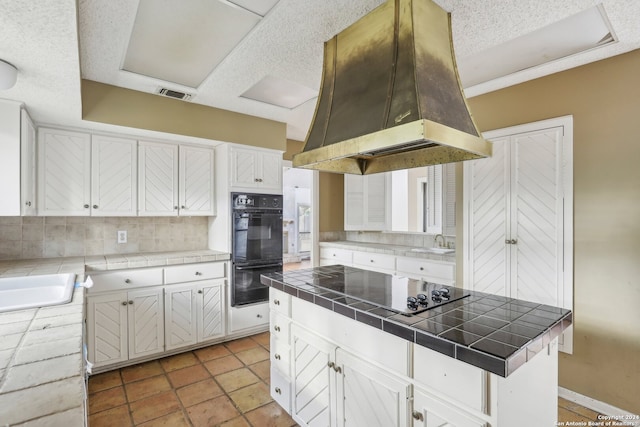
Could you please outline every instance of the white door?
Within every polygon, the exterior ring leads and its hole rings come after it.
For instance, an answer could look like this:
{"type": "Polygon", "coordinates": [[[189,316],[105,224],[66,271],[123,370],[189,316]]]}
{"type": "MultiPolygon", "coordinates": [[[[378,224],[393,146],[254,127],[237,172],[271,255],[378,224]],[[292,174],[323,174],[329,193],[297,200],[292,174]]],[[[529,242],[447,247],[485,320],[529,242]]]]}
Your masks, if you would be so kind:
{"type": "Polygon", "coordinates": [[[146,142],[139,142],[139,157],[138,176],[139,183],[138,214],[146,216],[174,216],[178,214],[178,145],[146,142]]]}
{"type": "Polygon", "coordinates": [[[162,287],[153,287],[153,288],[128,292],[128,321],[129,359],[164,352],[164,321],[163,298],[163,291],[162,287]]]}
{"type": "Polygon", "coordinates": [[[128,302],[126,293],[118,293],[96,296],[88,296],[87,301],[87,319],[88,359],[97,367],[127,360],[128,356],[127,337],[127,310],[128,302]]]}
{"type": "Polygon", "coordinates": [[[197,330],[198,342],[201,342],[223,336],[225,333],[225,327],[224,288],[225,280],[209,282],[207,284],[200,284],[198,288],[196,309],[197,315],[197,330]]]}
{"type": "Polygon", "coordinates": [[[212,216],[215,214],[214,207],[214,149],[185,146],[180,146],[179,159],[179,214],[187,216],[201,215],[212,216]]]}
{"type": "Polygon", "coordinates": [[[137,212],[137,141],[98,135],[92,136],[91,169],[91,214],[95,216],[135,216],[137,212]]]}
{"type": "Polygon", "coordinates": [[[572,126],[570,118],[561,118],[490,133],[484,136],[493,141],[493,157],[465,163],[465,287],[476,290],[572,309],[572,303],[572,126]]]}
{"type": "Polygon", "coordinates": [[[392,376],[337,348],[336,355],[336,364],[339,368],[337,375],[337,426],[381,427],[408,426],[408,405],[411,385],[407,382],[392,376]]]}
{"type": "Polygon", "coordinates": [[[38,153],[39,170],[38,179],[38,210],[40,216],[90,216],[91,176],[91,152],[90,135],[77,132],[41,128],[39,132],[38,153]]]}
{"type": "Polygon", "coordinates": [[[292,416],[297,422],[310,426],[321,426],[326,427],[335,423],[335,405],[332,401],[335,397],[335,372],[330,366],[334,366],[333,359],[336,347],[314,335],[293,325],[292,330],[292,416]]]}
{"type": "Polygon", "coordinates": [[[196,344],[197,340],[196,327],[196,317],[197,313],[196,302],[196,286],[193,284],[182,285],[173,285],[165,287],[164,292],[165,316],[165,339],[166,349],[169,350],[191,345],[196,344]]]}

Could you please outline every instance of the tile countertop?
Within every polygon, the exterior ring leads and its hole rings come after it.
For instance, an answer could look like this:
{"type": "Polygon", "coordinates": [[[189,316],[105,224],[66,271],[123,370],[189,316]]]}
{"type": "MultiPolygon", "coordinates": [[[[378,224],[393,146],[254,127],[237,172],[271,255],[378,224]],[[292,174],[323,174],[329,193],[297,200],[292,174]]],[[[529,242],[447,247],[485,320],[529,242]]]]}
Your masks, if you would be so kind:
{"type": "MultiPolygon", "coordinates": [[[[85,400],[83,350],[84,288],[76,286],[71,303],[61,305],[0,313],[0,426],[21,424],[36,425],[84,425],[85,414],[83,405],[85,400]]],[[[0,277],[11,277],[63,273],[76,273],[76,282],[82,282],[86,273],[96,271],[229,260],[229,254],[210,250],[155,253],[20,260],[0,260],[0,277]]]]}
{"type": "MultiPolygon", "coordinates": [[[[504,377],[508,376],[543,349],[572,323],[571,310],[479,292],[464,290],[470,296],[420,313],[409,315],[398,314],[373,304],[365,303],[346,294],[334,292],[316,285],[322,280],[333,277],[337,281],[345,282],[345,275],[363,270],[339,265],[262,275],[262,283],[356,320],[420,345],[504,377]]],[[[368,272],[377,275],[383,273],[368,272]]]]}
{"type": "Polygon", "coordinates": [[[443,261],[456,262],[456,253],[452,252],[447,254],[441,254],[419,251],[414,251],[414,249],[430,249],[428,248],[417,248],[417,247],[377,243],[359,242],[353,241],[324,241],[319,243],[319,247],[337,247],[350,250],[378,253],[390,254],[390,255],[430,259],[443,261]]]}

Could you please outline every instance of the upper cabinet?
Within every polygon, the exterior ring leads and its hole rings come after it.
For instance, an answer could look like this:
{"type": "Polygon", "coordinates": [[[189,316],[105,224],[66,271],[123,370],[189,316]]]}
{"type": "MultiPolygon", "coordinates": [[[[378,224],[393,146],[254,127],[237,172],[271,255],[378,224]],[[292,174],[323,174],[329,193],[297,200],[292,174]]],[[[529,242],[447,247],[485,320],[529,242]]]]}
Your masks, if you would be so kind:
{"type": "Polygon", "coordinates": [[[177,215],[194,216],[210,216],[215,215],[214,183],[214,153],[213,148],[188,146],[179,146],[175,144],[148,142],[140,141],[139,146],[139,190],[138,213],[145,216],[173,216],[177,215]]]}
{"type": "Polygon", "coordinates": [[[36,133],[34,125],[26,111],[19,102],[0,100],[0,178],[2,182],[0,189],[0,216],[34,215],[36,207],[35,192],[35,143],[36,133]]]}
{"type": "Polygon", "coordinates": [[[391,181],[391,176],[388,172],[369,175],[344,175],[345,188],[344,195],[345,199],[344,206],[344,226],[345,230],[361,230],[382,231],[390,229],[391,207],[391,193],[390,189],[391,181]]]}
{"type": "Polygon", "coordinates": [[[230,179],[230,185],[232,190],[243,189],[250,189],[273,190],[277,192],[282,192],[282,154],[278,151],[249,148],[243,148],[231,146],[229,152],[231,162],[230,179]]]}

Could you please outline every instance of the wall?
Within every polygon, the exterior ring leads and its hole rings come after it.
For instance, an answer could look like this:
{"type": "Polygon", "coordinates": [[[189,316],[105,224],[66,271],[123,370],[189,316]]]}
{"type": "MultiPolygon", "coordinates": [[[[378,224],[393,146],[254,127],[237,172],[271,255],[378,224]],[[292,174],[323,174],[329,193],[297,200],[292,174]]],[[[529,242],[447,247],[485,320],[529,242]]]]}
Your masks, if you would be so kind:
{"type": "Polygon", "coordinates": [[[27,259],[47,257],[88,256],[94,255],[119,254],[142,252],[153,252],[207,249],[208,239],[208,217],[203,217],[0,217],[0,259],[27,259]],[[117,244],[117,230],[127,230],[127,244],[117,244]]]}
{"type": "Polygon", "coordinates": [[[82,80],[82,107],[84,120],[202,138],[219,141],[229,142],[280,150],[286,150],[286,124],[274,121],[156,95],[113,86],[88,80],[82,80]]]}
{"type": "Polygon", "coordinates": [[[632,52],[470,99],[468,103],[481,130],[486,131],[571,114],[574,120],[574,355],[560,354],[559,384],[563,387],[634,413],[640,414],[640,264],[640,113],[638,76],[640,71],[640,49],[632,52]]]}

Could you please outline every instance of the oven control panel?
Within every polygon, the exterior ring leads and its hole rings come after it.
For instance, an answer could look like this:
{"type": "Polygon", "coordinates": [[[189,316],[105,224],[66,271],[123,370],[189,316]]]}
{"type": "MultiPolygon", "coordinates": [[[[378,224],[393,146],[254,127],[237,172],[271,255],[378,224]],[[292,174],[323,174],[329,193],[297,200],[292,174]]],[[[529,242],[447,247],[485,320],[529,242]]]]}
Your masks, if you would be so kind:
{"type": "Polygon", "coordinates": [[[232,193],[232,205],[233,209],[282,209],[282,195],[257,194],[237,193],[232,193]]]}

